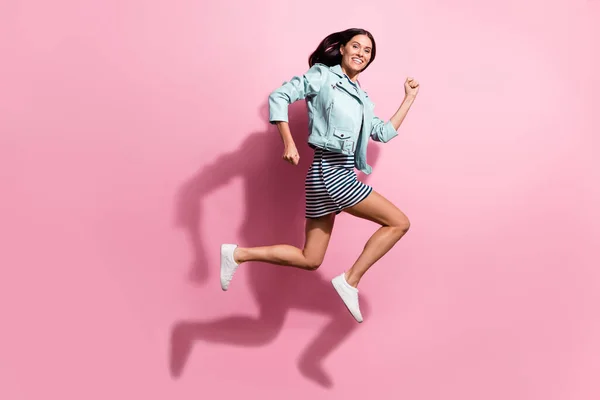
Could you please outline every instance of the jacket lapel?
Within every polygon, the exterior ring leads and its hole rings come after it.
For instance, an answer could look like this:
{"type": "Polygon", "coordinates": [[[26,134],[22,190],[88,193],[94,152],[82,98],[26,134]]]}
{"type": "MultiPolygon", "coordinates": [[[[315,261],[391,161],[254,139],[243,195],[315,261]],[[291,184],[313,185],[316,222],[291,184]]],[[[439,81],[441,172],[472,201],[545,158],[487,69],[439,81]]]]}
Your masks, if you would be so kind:
{"type": "Polygon", "coordinates": [[[364,104],[362,89],[358,88],[358,93],[355,87],[353,87],[348,78],[343,72],[339,64],[329,68],[330,70],[336,74],[338,78],[335,84],[338,88],[342,88],[344,90],[349,94],[357,99],[362,104],[364,104]]]}

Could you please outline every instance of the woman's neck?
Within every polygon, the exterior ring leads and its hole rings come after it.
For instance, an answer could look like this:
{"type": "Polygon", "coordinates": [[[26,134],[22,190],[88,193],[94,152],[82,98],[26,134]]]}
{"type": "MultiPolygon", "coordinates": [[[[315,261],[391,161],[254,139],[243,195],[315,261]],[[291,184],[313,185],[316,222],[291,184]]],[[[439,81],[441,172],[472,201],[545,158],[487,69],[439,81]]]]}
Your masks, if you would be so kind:
{"type": "Polygon", "coordinates": [[[358,79],[359,73],[353,73],[355,74],[349,73],[347,72],[343,65],[341,65],[341,68],[343,72],[348,78],[351,81],[355,83],[356,83],[358,79]]]}

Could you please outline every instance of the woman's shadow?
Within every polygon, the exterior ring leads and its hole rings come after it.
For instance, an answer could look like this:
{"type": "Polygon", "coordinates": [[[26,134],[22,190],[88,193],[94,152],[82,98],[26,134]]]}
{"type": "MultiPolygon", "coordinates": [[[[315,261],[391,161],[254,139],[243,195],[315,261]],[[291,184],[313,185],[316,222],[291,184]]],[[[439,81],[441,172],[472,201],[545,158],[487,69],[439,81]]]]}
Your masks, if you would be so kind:
{"type": "MultiPolygon", "coordinates": [[[[223,155],[187,180],[180,189],[177,200],[177,225],[185,231],[193,249],[195,260],[190,271],[190,279],[196,282],[205,282],[210,278],[214,285],[219,285],[219,249],[205,249],[200,233],[203,216],[202,201],[203,197],[231,182],[232,178],[242,178],[244,189],[246,215],[238,233],[231,232],[232,243],[239,237],[239,244],[245,247],[279,244],[290,244],[302,248],[304,240],[304,178],[312,159],[312,150],[305,144],[308,127],[305,104],[298,102],[289,107],[291,129],[301,157],[299,165],[293,166],[282,160],[283,149],[281,139],[275,127],[267,123],[264,131],[250,134],[237,151],[223,155]]],[[[309,272],[295,268],[254,263],[247,263],[239,269],[229,290],[234,290],[248,276],[250,288],[259,308],[259,316],[232,316],[209,321],[177,321],[172,328],[171,338],[170,370],[173,377],[181,375],[195,342],[199,341],[240,346],[256,346],[265,345],[272,341],[282,332],[288,311],[293,308],[327,315],[331,319],[313,342],[302,352],[297,361],[299,371],[306,377],[325,387],[332,387],[332,380],[322,367],[322,361],[334,350],[359,326],[346,309],[330,283],[330,277],[324,278],[319,271],[309,272]]],[[[371,165],[375,164],[379,154],[379,147],[370,145],[368,155],[371,165]]],[[[361,309],[366,316],[369,312],[367,299],[361,295],[361,309]]],[[[260,110],[261,117],[268,121],[268,109],[266,103],[260,110]]],[[[349,266],[332,265],[335,272],[349,266]]]]}

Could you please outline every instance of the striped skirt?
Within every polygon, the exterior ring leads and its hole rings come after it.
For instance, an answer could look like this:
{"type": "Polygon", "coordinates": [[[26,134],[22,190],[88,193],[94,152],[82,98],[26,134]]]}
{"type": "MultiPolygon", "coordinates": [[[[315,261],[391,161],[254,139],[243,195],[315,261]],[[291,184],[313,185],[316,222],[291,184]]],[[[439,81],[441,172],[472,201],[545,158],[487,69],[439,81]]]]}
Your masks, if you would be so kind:
{"type": "Polygon", "coordinates": [[[316,147],[314,154],[313,162],[308,170],[305,181],[306,208],[305,213],[307,218],[315,218],[334,213],[339,214],[343,209],[354,205],[365,199],[372,191],[371,187],[359,181],[354,170],[354,160],[352,155],[337,153],[324,150],[316,147]]]}

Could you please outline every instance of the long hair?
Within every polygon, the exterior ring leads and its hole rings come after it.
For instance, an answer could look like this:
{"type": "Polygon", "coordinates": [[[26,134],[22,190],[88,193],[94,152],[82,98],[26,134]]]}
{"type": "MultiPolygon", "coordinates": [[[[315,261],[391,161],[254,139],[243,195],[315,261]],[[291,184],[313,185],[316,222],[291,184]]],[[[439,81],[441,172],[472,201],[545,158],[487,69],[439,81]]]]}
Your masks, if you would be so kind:
{"type": "Polygon", "coordinates": [[[369,62],[361,71],[363,71],[374,61],[376,54],[376,46],[375,41],[371,33],[366,30],[358,28],[351,28],[343,31],[333,33],[324,38],[313,53],[309,57],[308,62],[310,68],[316,63],[321,63],[329,66],[333,66],[341,63],[342,57],[340,50],[340,46],[345,46],[355,35],[364,35],[368,36],[372,43],[371,58],[369,62]]]}

